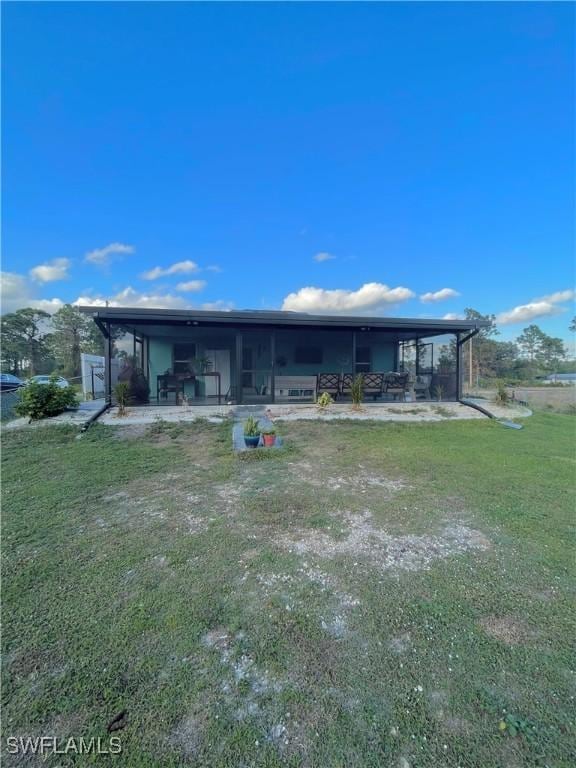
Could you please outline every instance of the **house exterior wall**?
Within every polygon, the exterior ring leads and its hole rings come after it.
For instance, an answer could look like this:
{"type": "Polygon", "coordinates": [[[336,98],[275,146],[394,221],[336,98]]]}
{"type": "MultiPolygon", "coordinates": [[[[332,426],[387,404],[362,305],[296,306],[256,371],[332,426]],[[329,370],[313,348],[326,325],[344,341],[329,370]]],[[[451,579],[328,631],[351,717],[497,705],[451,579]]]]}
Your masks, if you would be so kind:
{"type": "MultiPolygon", "coordinates": [[[[275,353],[276,373],[295,375],[312,375],[324,372],[352,372],[352,334],[298,334],[298,338],[291,338],[278,331],[276,336],[275,353]],[[318,363],[296,362],[296,351],[298,347],[319,347],[322,351],[322,361],[318,363]]],[[[173,368],[173,345],[185,339],[149,336],[149,372],[151,380],[173,368]]],[[[369,346],[371,350],[372,370],[382,372],[394,370],[396,345],[392,342],[379,342],[371,340],[361,346],[369,346]]],[[[230,349],[231,365],[235,369],[235,352],[232,340],[227,344],[202,338],[191,333],[187,340],[196,344],[198,358],[202,357],[208,349],[230,349]]],[[[252,344],[249,335],[244,339],[244,345],[253,349],[253,364],[255,368],[264,369],[270,366],[270,352],[262,345],[252,344]]]]}

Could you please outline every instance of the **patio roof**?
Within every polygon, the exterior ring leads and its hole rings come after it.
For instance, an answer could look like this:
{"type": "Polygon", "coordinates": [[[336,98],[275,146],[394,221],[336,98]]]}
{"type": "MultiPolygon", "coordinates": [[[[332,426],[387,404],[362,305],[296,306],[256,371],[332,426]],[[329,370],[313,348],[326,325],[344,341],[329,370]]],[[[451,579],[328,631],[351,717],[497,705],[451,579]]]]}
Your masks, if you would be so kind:
{"type": "Polygon", "coordinates": [[[155,325],[188,326],[226,326],[241,327],[254,326],[294,328],[305,327],[358,330],[386,330],[394,332],[399,336],[404,334],[427,336],[441,334],[475,332],[490,325],[486,321],[415,318],[371,317],[364,316],[326,315],[279,311],[245,310],[223,311],[154,309],[82,306],[79,310],[92,316],[99,324],[109,322],[131,327],[155,325]]]}

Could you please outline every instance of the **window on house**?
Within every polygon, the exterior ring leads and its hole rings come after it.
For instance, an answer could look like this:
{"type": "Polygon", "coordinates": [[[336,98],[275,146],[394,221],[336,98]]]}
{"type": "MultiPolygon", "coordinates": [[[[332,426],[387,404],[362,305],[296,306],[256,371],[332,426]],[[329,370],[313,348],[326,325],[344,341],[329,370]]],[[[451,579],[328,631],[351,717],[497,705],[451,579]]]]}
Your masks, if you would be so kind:
{"type": "Polygon", "coordinates": [[[371,354],[371,347],[356,347],[356,363],[355,367],[356,373],[363,373],[371,371],[371,365],[372,361],[371,354]]]}
{"type": "Polygon", "coordinates": [[[186,373],[190,372],[190,366],[191,362],[196,356],[196,345],[193,343],[180,343],[178,344],[174,344],[173,353],[174,373],[186,373]]]}
{"type": "Polygon", "coordinates": [[[322,347],[307,346],[295,347],[294,358],[294,362],[298,364],[321,364],[323,360],[322,347]]]}

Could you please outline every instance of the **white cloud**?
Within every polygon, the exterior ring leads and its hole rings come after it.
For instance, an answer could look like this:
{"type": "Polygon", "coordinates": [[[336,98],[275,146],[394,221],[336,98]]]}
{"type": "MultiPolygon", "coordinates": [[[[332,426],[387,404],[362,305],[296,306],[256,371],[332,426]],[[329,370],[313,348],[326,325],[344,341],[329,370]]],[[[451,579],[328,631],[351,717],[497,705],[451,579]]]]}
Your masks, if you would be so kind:
{"type": "Polygon", "coordinates": [[[218,265],[210,265],[206,267],[206,271],[210,271],[216,273],[220,273],[224,270],[218,265]]]}
{"type": "Polygon", "coordinates": [[[327,252],[320,252],[316,254],[315,254],[313,258],[315,261],[320,263],[326,261],[333,260],[337,257],[327,252]]]}
{"type": "Polygon", "coordinates": [[[93,306],[106,306],[106,300],[109,307],[165,308],[180,309],[187,309],[191,305],[182,297],[169,294],[160,294],[140,292],[129,286],[109,298],[101,296],[80,296],[73,304],[93,306]]]}
{"type": "Polygon", "coordinates": [[[15,273],[2,272],[0,276],[1,293],[1,297],[0,301],[2,314],[10,313],[25,307],[31,307],[43,310],[52,314],[63,306],[64,302],[58,298],[48,299],[43,299],[37,298],[36,293],[37,288],[23,275],[15,273]]]}
{"type": "MultiPolygon", "coordinates": [[[[74,304],[101,307],[106,306],[106,300],[109,307],[128,307],[174,309],[189,309],[198,308],[198,305],[194,305],[188,301],[184,297],[173,295],[169,293],[165,294],[140,292],[129,286],[107,299],[103,295],[93,296],[87,295],[78,297],[74,304]]],[[[207,310],[228,310],[233,307],[233,303],[222,300],[201,304],[199,308],[207,310]]]]}
{"type": "Polygon", "coordinates": [[[134,246],[117,242],[113,242],[102,248],[96,249],[87,253],[84,260],[89,263],[95,264],[100,266],[107,265],[110,261],[112,256],[116,254],[129,254],[134,253],[135,249],[134,246]]]}
{"type": "Polygon", "coordinates": [[[459,320],[463,319],[463,315],[456,313],[448,313],[444,315],[442,319],[447,320],[459,320]]]}
{"type": "Polygon", "coordinates": [[[557,306],[549,301],[535,301],[524,305],[520,305],[510,310],[501,313],[496,316],[496,322],[501,325],[507,325],[517,323],[526,322],[538,318],[552,316],[562,313],[566,310],[557,306]]]}
{"type": "Polygon", "coordinates": [[[200,280],[191,280],[193,281],[181,282],[176,285],[176,290],[183,292],[198,292],[203,290],[206,286],[206,281],[200,280]]]}
{"type": "Polygon", "coordinates": [[[558,304],[567,302],[572,300],[576,297],[576,292],[570,289],[560,291],[535,299],[524,305],[520,305],[510,310],[504,311],[496,316],[497,323],[505,325],[529,321],[541,317],[545,317],[557,315],[567,311],[565,307],[555,306],[558,304]]]}
{"type": "Polygon", "coordinates": [[[59,298],[53,298],[49,299],[35,299],[30,302],[27,306],[31,306],[37,309],[40,309],[50,314],[53,314],[63,307],[66,302],[59,298]]]}
{"type": "MultiPolygon", "coordinates": [[[[68,303],[75,305],[82,305],[98,307],[110,306],[115,307],[165,308],[170,309],[191,309],[195,307],[186,298],[168,293],[140,292],[129,286],[111,296],[85,294],[68,303]]],[[[32,307],[46,311],[52,314],[62,307],[66,302],[59,298],[41,299],[36,296],[37,286],[24,275],[4,272],[0,274],[1,296],[1,313],[8,313],[24,307],[32,307]]],[[[228,310],[234,306],[231,302],[221,300],[202,304],[200,309],[217,310],[228,310]]]]}
{"type": "Polygon", "coordinates": [[[21,307],[28,306],[31,295],[30,287],[26,278],[22,275],[14,273],[1,272],[1,309],[3,314],[12,312],[21,307]]]}
{"type": "Polygon", "coordinates": [[[420,300],[425,303],[436,302],[446,300],[446,299],[458,297],[460,294],[456,290],[449,288],[444,288],[434,292],[429,292],[425,293],[420,296],[420,300]]]}
{"type": "Polygon", "coordinates": [[[404,287],[397,287],[392,289],[381,283],[372,282],[364,284],[356,291],[341,289],[329,290],[313,287],[306,287],[286,296],[282,305],[283,310],[306,312],[331,313],[364,312],[368,310],[374,310],[385,305],[392,304],[405,301],[415,296],[414,292],[404,287]]]}
{"type": "Polygon", "coordinates": [[[175,263],[168,267],[161,267],[159,266],[141,274],[141,278],[145,280],[155,280],[161,277],[169,276],[179,274],[187,274],[198,271],[199,267],[196,263],[190,260],[186,260],[184,261],[175,263]]]}
{"type": "Polygon", "coordinates": [[[569,290],[559,291],[554,293],[540,298],[534,301],[541,302],[547,302],[553,304],[566,302],[574,299],[576,294],[575,290],[567,289],[569,290]]]}
{"type": "Polygon", "coordinates": [[[68,272],[71,263],[69,259],[65,258],[58,258],[44,264],[38,265],[28,271],[34,281],[44,283],[67,279],[69,277],[68,272]]]}

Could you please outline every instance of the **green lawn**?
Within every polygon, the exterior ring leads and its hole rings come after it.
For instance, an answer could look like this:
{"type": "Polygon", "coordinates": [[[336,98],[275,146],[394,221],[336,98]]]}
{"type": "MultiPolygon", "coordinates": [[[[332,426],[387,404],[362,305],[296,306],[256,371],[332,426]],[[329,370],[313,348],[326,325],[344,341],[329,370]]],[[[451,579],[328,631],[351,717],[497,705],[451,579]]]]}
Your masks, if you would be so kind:
{"type": "MultiPolygon", "coordinates": [[[[274,766],[467,767],[573,766],[575,761],[576,661],[574,657],[574,417],[542,413],[526,420],[524,431],[507,430],[488,420],[406,425],[365,422],[296,422],[279,426],[287,449],[237,457],[230,452],[230,425],[156,425],[143,434],[96,426],[81,438],[67,426],[26,429],[3,436],[3,755],[6,765],[22,764],[5,753],[7,736],[107,737],[106,725],[125,709],[121,756],[114,758],[121,766],[274,766]]],[[[26,764],[61,766],[100,763],[107,759],[95,755],[78,758],[60,756],[26,764]]]]}

